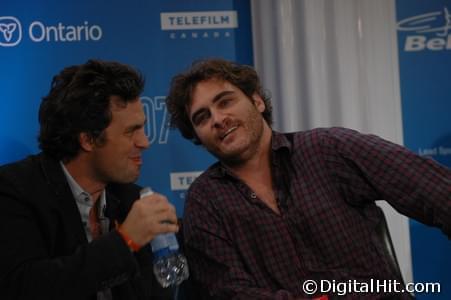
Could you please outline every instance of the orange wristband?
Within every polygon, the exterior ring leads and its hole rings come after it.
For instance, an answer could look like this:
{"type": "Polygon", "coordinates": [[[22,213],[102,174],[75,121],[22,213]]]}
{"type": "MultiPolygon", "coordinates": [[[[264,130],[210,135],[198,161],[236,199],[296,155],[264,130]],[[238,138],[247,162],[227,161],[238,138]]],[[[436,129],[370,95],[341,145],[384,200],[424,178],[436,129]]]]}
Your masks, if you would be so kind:
{"type": "Polygon", "coordinates": [[[117,231],[121,237],[128,246],[131,249],[136,252],[140,250],[141,248],[141,246],[134,242],[127,234],[123,232],[119,226],[117,229],[117,231]]]}

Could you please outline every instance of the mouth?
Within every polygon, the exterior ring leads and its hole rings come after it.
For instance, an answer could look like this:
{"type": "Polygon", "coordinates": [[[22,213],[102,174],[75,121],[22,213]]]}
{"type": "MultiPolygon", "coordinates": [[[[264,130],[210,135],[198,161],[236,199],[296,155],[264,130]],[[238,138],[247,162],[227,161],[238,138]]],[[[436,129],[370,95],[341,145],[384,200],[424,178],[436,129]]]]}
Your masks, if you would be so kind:
{"type": "Polygon", "coordinates": [[[142,164],[142,160],[141,156],[136,156],[138,157],[130,157],[130,158],[135,164],[140,165],[142,164]]]}
{"type": "Polygon", "coordinates": [[[227,136],[238,128],[238,126],[234,126],[232,127],[231,127],[226,131],[220,135],[220,140],[224,140],[227,136]]]}

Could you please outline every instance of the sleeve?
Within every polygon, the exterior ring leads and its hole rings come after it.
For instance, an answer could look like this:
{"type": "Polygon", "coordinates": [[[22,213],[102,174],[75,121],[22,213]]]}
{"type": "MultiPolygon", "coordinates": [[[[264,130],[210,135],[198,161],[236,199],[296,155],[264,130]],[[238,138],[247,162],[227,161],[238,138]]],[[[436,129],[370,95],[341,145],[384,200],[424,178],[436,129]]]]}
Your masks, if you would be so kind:
{"type": "MultiPolygon", "coordinates": [[[[45,210],[49,219],[55,221],[61,217],[55,208],[43,207],[37,208],[24,201],[25,193],[19,190],[12,179],[5,176],[0,176],[0,218],[2,225],[0,229],[0,287],[2,293],[1,299],[87,299],[100,290],[119,286],[130,280],[134,282],[139,281],[140,266],[134,256],[118,234],[114,231],[109,233],[90,243],[79,245],[69,245],[65,242],[55,240],[52,235],[64,236],[71,233],[57,232],[63,228],[57,228],[55,232],[49,232],[42,228],[46,227],[36,216],[40,214],[37,209],[45,210]],[[54,253],[70,253],[66,255],[54,255],[54,253]]],[[[42,203],[46,199],[37,199],[42,203]]]]}
{"type": "Polygon", "coordinates": [[[422,157],[401,146],[385,140],[374,135],[361,134],[354,131],[340,128],[333,128],[323,139],[324,152],[328,166],[333,171],[335,179],[349,201],[358,205],[370,201],[385,200],[400,213],[426,224],[440,228],[447,236],[451,238],[451,170],[429,158],[422,157]]]}
{"type": "Polygon", "coordinates": [[[203,196],[191,190],[188,194],[183,222],[184,247],[188,260],[192,278],[199,286],[201,296],[195,298],[208,299],[286,299],[300,299],[284,290],[274,291],[261,286],[254,280],[253,276],[246,271],[239,254],[227,233],[227,225],[222,219],[220,214],[214,207],[208,196],[203,196]]]}

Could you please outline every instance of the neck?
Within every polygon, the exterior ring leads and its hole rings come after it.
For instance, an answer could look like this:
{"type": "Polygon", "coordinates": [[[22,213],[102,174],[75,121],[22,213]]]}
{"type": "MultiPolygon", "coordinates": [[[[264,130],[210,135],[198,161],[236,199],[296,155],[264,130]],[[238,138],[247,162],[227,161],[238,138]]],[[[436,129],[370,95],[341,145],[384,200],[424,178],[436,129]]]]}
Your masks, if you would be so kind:
{"type": "Polygon", "coordinates": [[[87,159],[81,154],[76,157],[68,162],[64,162],[64,165],[67,170],[74,179],[80,186],[84,190],[90,194],[94,202],[99,198],[106,185],[105,183],[95,179],[92,170],[91,165],[87,159]]]}
{"type": "Polygon", "coordinates": [[[273,180],[271,166],[271,140],[272,134],[269,126],[264,132],[260,143],[255,154],[240,165],[229,167],[233,173],[245,183],[252,190],[257,194],[258,198],[277,214],[280,215],[280,211],[278,207],[277,200],[273,184],[273,180]]]}

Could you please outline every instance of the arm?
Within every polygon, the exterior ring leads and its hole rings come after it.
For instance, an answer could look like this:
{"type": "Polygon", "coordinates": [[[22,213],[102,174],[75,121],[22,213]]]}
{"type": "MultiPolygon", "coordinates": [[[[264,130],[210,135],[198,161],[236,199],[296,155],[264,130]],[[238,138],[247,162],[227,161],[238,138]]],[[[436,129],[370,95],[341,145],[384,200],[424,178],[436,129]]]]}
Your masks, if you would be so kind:
{"type": "MultiPolygon", "coordinates": [[[[73,245],[74,251],[69,255],[54,257],[51,252],[70,252],[62,249],[69,246],[63,240],[55,240],[53,236],[59,233],[42,230],[47,225],[37,220],[35,211],[19,199],[19,194],[11,189],[11,185],[2,184],[0,188],[0,218],[2,222],[0,233],[1,252],[0,257],[0,287],[7,299],[34,299],[38,298],[53,299],[84,299],[93,294],[100,288],[123,282],[132,276],[137,270],[137,266],[132,254],[118,235],[114,232],[110,233],[91,243],[79,246],[73,245]]],[[[59,230],[65,230],[62,226],[59,230]]],[[[53,218],[53,222],[58,220],[53,218]]]]}
{"type": "MultiPolygon", "coordinates": [[[[118,233],[113,231],[88,244],[83,237],[84,233],[79,218],[78,214],[71,216],[65,214],[58,201],[48,200],[46,196],[52,196],[41,191],[33,195],[36,201],[30,201],[29,191],[19,190],[13,183],[19,181],[0,175],[0,219],[2,223],[0,230],[0,288],[7,299],[87,299],[103,288],[118,287],[127,294],[149,279],[148,285],[156,282],[153,278],[150,255],[146,253],[149,249],[142,249],[137,253],[132,253],[118,233]],[[131,282],[126,286],[120,286],[126,282],[131,282]]],[[[143,225],[130,221],[126,228],[133,232],[132,229],[143,225]]],[[[144,206],[148,212],[155,211],[142,204],[132,206],[132,211],[144,206]]],[[[147,222],[142,213],[134,213],[140,217],[142,222],[147,222]]],[[[150,239],[157,231],[144,233],[150,239]]],[[[170,231],[165,224],[161,231],[170,231]]],[[[145,238],[141,236],[140,242],[145,243],[145,238]]],[[[152,296],[156,290],[152,287],[152,296]]],[[[142,201],[149,202],[150,198],[142,201]]]]}
{"type": "Polygon", "coordinates": [[[372,135],[363,135],[350,130],[338,129],[331,129],[329,138],[323,140],[326,157],[330,165],[335,164],[333,168],[338,182],[350,200],[358,204],[363,201],[386,200],[399,212],[426,224],[440,228],[445,234],[451,237],[451,170],[439,164],[431,159],[419,156],[405,148],[372,135]],[[338,153],[335,157],[331,159],[333,152],[338,153]]]}

